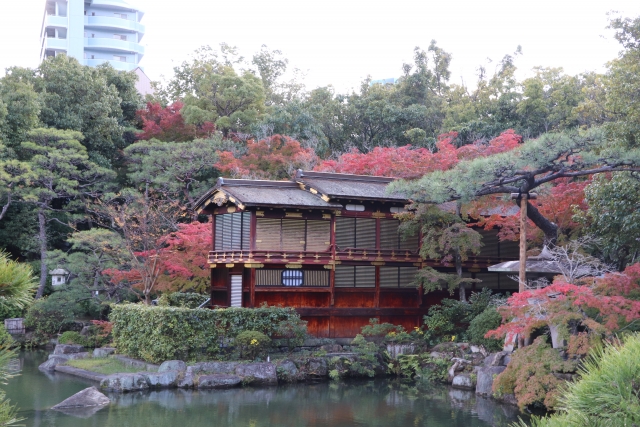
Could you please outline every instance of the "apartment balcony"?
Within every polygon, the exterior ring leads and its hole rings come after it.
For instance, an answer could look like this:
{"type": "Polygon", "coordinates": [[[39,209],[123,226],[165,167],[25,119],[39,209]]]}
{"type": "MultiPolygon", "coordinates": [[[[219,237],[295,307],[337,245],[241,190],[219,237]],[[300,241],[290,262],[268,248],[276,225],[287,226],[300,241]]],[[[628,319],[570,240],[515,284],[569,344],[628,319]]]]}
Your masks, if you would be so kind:
{"type": "Polygon", "coordinates": [[[93,50],[97,50],[118,53],[135,53],[140,55],[144,55],[145,50],[143,46],[138,43],[108,38],[85,38],[85,48],[89,48],[93,50]]]}
{"type": "Polygon", "coordinates": [[[84,24],[86,28],[91,28],[118,31],[130,31],[144,34],[145,30],[145,26],[135,21],[120,18],[101,16],[86,16],[84,24]]]}
{"type": "Polygon", "coordinates": [[[54,38],[44,38],[43,46],[43,50],[51,49],[56,50],[65,50],[65,52],[68,48],[68,40],[66,39],[54,38]]]}
{"type": "Polygon", "coordinates": [[[127,62],[115,60],[101,59],[84,59],[83,63],[88,66],[95,67],[104,63],[108,63],[115,69],[119,71],[132,71],[139,67],[136,62],[127,62]]]}
{"type": "Polygon", "coordinates": [[[44,21],[44,27],[50,27],[67,28],[68,26],[68,19],[66,16],[50,15],[46,15],[44,21]]]}

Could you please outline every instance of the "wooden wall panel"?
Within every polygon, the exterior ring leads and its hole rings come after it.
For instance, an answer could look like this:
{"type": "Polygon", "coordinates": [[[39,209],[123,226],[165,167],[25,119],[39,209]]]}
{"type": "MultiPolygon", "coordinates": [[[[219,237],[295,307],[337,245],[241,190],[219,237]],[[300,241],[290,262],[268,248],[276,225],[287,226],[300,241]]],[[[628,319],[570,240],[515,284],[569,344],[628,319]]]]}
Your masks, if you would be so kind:
{"type": "Polygon", "coordinates": [[[418,291],[412,292],[394,292],[382,291],[380,294],[380,307],[385,308],[392,308],[419,307],[419,301],[416,295],[418,291]]]}
{"type": "Polygon", "coordinates": [[[375,299],[375,292],[372,291],[368,292],[340,292],[339,288],[335,288],[334,305],[336,307],[349,307],[370,308],[374,307],[375,299]]]}
{"type": "Polygon", "coordinates": [[[316,337],[326,338],[330,337],[330,321],[328,316],[326,317],[315,316],[311,317],[302,317],[302,320],[308,321],[307,326],[308,333],[316,337]]]}
{"type": "Polygon", "coordinates": [[[422,324],[422,316],[380,316],[380,323],[389,323],[402,326],[409,332],[413,331],[415,327],[420,327],[422,324]]]}
{"type": "Polygon", "coordinates": [[[332,316],[330,320],[330,334],[331,338],[354,337],[361,332],[362,327],[369,324],[369,317],[344,316],[332,316]]]}
{"type": "Polygon", "coordinates": [[[329,292],[316,292],[312,293],[296,292],[260,292],[260,290],[256,290],[255,297],[255,305],[259,307],[264,301],[269,305],[281,305],[287,307],[329,307],[330,300],[330,296],[329,292]]]}

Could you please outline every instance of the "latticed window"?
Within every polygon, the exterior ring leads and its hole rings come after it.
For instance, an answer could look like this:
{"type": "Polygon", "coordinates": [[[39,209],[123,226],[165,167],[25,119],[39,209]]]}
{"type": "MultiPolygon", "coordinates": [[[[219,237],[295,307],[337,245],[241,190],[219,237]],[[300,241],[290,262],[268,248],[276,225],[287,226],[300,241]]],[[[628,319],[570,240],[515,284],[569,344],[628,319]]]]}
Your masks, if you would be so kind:
{"type": "Polygon", "coordinates": [[[215,251],[236,250],[250,250],[250,228],[251,216],[249,212],[240,212],[236,213],[217,215],[215,219],[215,251]]]}
{"type": "Polygon", "coordinates": [[[282,279],[281,281],[283,286],[302,286],[304,282],[304,274],[302,270],[283,270],[281,275],[282,279]]]}
{"type": "Polygon", "coordinates": [[[323,252],[328,250],[330,245],[330,221],[324,220],[284,219],[258,218],[256,225],[256,250],[279,250],[292,251],[323,252]]]}

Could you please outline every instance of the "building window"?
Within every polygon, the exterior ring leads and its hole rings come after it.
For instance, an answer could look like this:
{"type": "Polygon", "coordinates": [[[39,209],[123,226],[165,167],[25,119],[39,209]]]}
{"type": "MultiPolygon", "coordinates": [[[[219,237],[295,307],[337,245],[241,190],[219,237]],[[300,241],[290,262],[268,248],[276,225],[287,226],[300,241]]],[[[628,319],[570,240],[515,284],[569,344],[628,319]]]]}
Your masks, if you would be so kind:
{"type": "Polygon", "coordinates": [[[114,55],[114,60],[116,60],[122,62],[127,62],[127,60],[126,56],[122,56],[114,55]]]}
{"type": "Polygon", "coordinates": [[[273,250],[319,252],[323,252],[329,250],[330,242],[330,221],[324,220],[286,219],[264,218],[257,218],[256,241],[256,250],[273,250]]]}
{"type": "Polygon", "coordinates": [[[327,269],[317,270],[281,269],[270,269],[262,268],[256,270],[255,283],[257,287],[281,287],[285,286],[290,287],[330,287],[330,273],[327,269]]]}
{"type": "Polygon", "coordinates": [[[91,55],[91,59],[95,59],[95,55],[91,55]]]}
{"type": "Polygon", "coordinates": [[[127,14],[115,13],[116,17],[123,19],[128,19],[128,18],[127,14]]]}
{"type": "Polygon", "coordinates": [[[128,36],[119,34],[114,34],[113,37],[115,39],[126,41],[128,36]]]}
{"type": "Polygon", "coordinates": [[[283,286],[298,287],[303,286],[304,282],[304,275],[302,270],[282,270],[282,276],[281,282],[283,286]]]}
{"type": "Polygon", "coordinates": [[[215,220],[215,251],[238,250],[250,250],[250,231],[251,215],[248,211],[235,213],[216,215],[215,220]]]}
{"type": "Polygon", "coordinates": [[[375,266],[359,266],[337,265],[335,267],[335,287],[366,287],[375,288],[375,266]]]}

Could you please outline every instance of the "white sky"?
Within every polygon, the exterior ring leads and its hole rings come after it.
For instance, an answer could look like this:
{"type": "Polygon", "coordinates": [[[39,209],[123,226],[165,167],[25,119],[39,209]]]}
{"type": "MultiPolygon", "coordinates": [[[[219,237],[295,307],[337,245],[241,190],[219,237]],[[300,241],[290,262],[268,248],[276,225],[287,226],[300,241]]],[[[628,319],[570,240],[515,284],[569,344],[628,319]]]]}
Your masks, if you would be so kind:
{"type": "MultiPolygon", "coordinates": [[[[198,47],[207,44],[215,46],[222,42],[237,46],[245,57],[249,57],[264,44],[273,49],[280,49],[289,60],[290,68],[297,67],[307,73],[307,89],[332,83],[340,92],[355,87],[369,74],[375,79],[401,76],[402,62],[411,62],[413,47],[418,46],[426,49],[433,38],[439,46],[452,54],[452,82],[473,84],[476,68],[490,58],[494,61],[486,70],[493,72],[495,65],[506,53],[513,53],[520,44],[524,53],[516,61],[522,79],[535,65],[563,67],[569,75],[585,71],[603,71],[606,62],[616,57],[620,48],[607,28],[607,11],[615,10],[625,17],[640,17],[640,0],[399,0],[386,2],[354,0],[234,0],[222,1],[200,0],[129,0],[147,13],[142,21],[147,30],[142,42],[146,47],[146,56],[140,64],[152,80],[172,75],[172,67],[182,62],[198,47]]],[[[0,75],[11,65],[35,67],[38,61],[38,41],[45,0],[0,0],[0,75]]]]}

